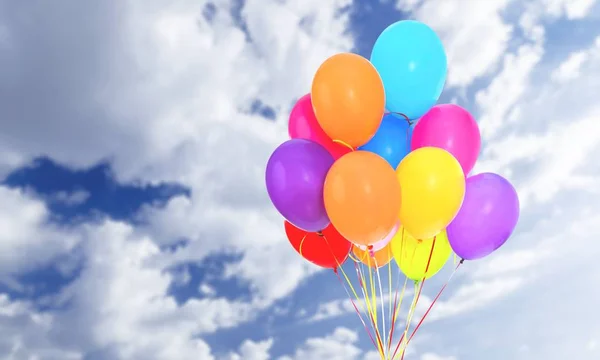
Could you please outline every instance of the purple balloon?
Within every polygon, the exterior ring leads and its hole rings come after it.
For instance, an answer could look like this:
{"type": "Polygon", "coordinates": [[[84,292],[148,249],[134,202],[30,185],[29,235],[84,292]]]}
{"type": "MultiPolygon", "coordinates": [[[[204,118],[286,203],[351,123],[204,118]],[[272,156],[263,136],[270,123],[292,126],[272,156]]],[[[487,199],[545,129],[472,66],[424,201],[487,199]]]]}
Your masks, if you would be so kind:
{"type": "Polygon", "coordinates": [[[297,227],[309,232],[314,232],[326,228],[330,223],[324,204],[323,189],[326,176],[334,161],[333,157],[324,147],[317,143],[306,139],[292,139],[281,144],[272,154],[267,164],[266,173],[266,185],[269,196],[274,205],[284,218],[297,227]]]}
{"type": "Polygon", "coordinates": [[[517,192],[508,180],[494,173],[483,173],[467,178],[465,197],[461,208],[454,220],[447,228],[447,235],[452,248],[457,255],[466,260],[473,260],[482,258],[490,254],[502,246],[508,239],[516,227],[519,218],[520,208],[517,192]]]}

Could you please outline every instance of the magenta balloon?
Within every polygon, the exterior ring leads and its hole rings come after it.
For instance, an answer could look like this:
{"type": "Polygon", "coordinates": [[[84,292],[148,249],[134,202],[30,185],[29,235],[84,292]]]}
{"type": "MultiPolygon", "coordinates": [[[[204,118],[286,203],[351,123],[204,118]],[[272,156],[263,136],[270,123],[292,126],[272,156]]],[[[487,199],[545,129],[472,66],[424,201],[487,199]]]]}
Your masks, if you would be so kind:
{"type": "Polygon", "coordinates": [[[278,147],[269,158],[266,169],[266,185],[271,201],[284,218],[297,227],[309,232],[319,231],[327,227],[330,222],[324,206],[323,191],[325,178],[334,161],[332,155],[322,146],[315,142],[303,139],[293,139],[285,142],[278,147]]]}
{"type": "Polygon", "coordinates": [[[481,148],[481,140],[479,128],[475,120],[469,112],[460,106],[452,104],[443,104],[432,107],[416,124],[413,133],[411,143],[411,149],[413,150],[424,147],[436,147],[444,149],[451,153],[460,163],[465,176],[469,174],[476,162],[481,148]]]}
{"type": "Polygon", "coordinates": [[[520,210],[519,199],[516,191],[509,181],[494,173],[483,173],[467,178],[465,197],[461,208],[454,220],[447,228],[447,235],[452,248],[457,255],[466,260],[473,260],[485,257],[495,251],[505,243],[514,231],[518,221],[520,210]]]}

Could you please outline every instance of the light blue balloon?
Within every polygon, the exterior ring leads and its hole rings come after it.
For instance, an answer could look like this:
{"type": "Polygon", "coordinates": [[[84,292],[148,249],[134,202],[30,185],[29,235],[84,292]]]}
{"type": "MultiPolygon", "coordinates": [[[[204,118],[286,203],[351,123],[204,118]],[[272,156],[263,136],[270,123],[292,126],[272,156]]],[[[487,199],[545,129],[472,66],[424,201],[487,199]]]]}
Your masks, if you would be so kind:
{"type": "Polygon", "coordinates": [[[412,129],[408,122],[404,119],[400,119],[390,114],[384,116],[378,130],[372,139],[364,145],[358,148],[358,150],[368,151],[376,154],[384,158],[395,170],[401,161],[410,151],[410,144],[412,136],[412,129]]]}
{"type": "Polygon", "coordinates": [[[431,28],[421,22],[410,20],[395,22],[385,29],[378,38],[373,48],[370,60],[379,73],[384,84],[386,99],[386,108],[391,112],[402,113],[412,120],[419,118],[427,112],[438,100],[442,92],[447,74],[447,58],[441,40],[431,28]]]}

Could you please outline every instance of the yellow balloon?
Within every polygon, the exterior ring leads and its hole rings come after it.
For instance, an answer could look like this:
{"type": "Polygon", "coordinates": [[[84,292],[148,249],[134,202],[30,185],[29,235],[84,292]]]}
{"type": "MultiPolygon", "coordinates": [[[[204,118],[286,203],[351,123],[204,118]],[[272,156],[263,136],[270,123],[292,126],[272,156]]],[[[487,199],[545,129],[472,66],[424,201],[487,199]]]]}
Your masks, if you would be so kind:
{"type": "Polygon", "coordinates": [[[391,241],[392,252],[395,260],[403,273],[411,280],[420,281],[431,277],[439,272],[447,262],[451,254],[452,250],[445,230],[435,236],[435,244],[433,238],[422,240],[417,240],[401,228],[391,241]],[[427,266],[429,261],[429,268],[427,266]]]}
{"type": "Polygon", "coordinates": [[[402,201],[399,218],[406,230],[417,239],[426,239],[431,238],[447,227],[457,214],[462,204],[466,191],[465,177],[460,164],[453,155],[441,148],[429,147],[423,147],[410,152],[401,162],[396,171],[401,190],[401,197],[402,201]]]}

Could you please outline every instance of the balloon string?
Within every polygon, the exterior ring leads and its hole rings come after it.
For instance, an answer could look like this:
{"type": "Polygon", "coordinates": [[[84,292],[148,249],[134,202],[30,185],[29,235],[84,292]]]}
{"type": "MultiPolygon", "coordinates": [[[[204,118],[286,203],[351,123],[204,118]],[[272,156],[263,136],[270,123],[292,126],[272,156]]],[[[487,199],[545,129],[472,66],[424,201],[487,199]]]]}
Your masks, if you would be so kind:
{"type": "Polygon", "coordinates": [[[404,353],[406,349],[405,342],[406,337],[407,339],[408,327],[412,320],[417,304],[420,285],[417,281],[414,282],[415,288],[413,298],[407,315],[406,324],[403,332],[396,346],[391,359],[395,359],[397,354],[399,355],[404,353]],[[397,352],[401,347],[402,344],[402,349],[400,353],[397,352]]]}
{"type": "MultiPolygon", "coordinates": [[[[400,311],[403,301],[407,284],[408,284],[408,277],[405,277],[405,281],[399,303],[395,308],[395,312],[393,324],[393,328],[391,330],[392,333],[389,338],[390,342],[389,346],[391,351],[391,342],[393,338],[393,334],[396,328],[395,324],[397,316],[400,311]]],[[[400,254],[404,254],[405,236],[405,229],[406,228],[402,227],[401,237],[400,254]]],[[[415,247],[412,254],[410,261],[410,266],[412,267],[415,257],[417,248],[415,247]]],[[[402,337],[398,343],[395,349],[394,354],[392,358],[396,355],[401,342],[404,337],[402,334],[402,337]]],[[[405,259],[402,255],[399,262],[403,262],[405,259]]],[[[396,291],[396,297],[398,294],[398,285],[396,291]]],[[[412,304],[409,310],[409,315],[412,308],[412,304]]],[[[398,276],[398,283],[400,279],[400,275],[398,276]]],[[[399,268],[399,273],[401,272],[401,268],[399,268]]],[[[399,266],[402,264],[398,264],[399,266]]]]}
{"type": "Polygon", "coordinates": [[[396,290],[394,300],[394,313],[392,317],[390,332],[388,343],[388,354],[391,350],[391,345],[393,338],[394,332],[396,327],[395,326],[398,314],[399,314],[404,298],[406,289],[408,282],[408,277],[405,277],[405,281],[399,298],[398,297],[398,293],[400,274],[398,274],[398,285],[396,286],[396,290]]]}
{"type": "MultiPolygon", "coordinates": [[[[379,329],[379,324],[377,302],[377,296],[376,287],[374,279],[374,275],[371,264],[371,259],[369,256],[368,273],[369,279],[370,301],[370,308],[372,312],[373,319],[377,336],[378,334],[378,341],[381,343],[381,333],[379,329]]],[[[372,260],[374,261],[373,265],[377,266],[375,257],[372,260]]],[[[380,344],[382,348],[383,349],[382,344],[380,344]]]]}
{"type": "Polygon", "coordinates": [[[427,264],[423,278],[421,279],[419,289],[415,303],[415,309],[413,309],[413,313],[410,320],[407,324],[406,332],[404,334],[405,343],[403,349],[402,353],[401,360],[403,360],[409,343],[408,335],[408,331],[412,322],[412,317],[414,314],[414,310],[415,310],[421,295],[427,276],[428,271],[430,266],[432,257],[434,252],[437,236],[434,236],[427,264]]]}
{"type": "Polygon", "coordinates": [[[304,235],[300,242],[298,251],[302,258],[303,256],[304,258],[303,253],[303,246],[304,242],[307,237],[307,235],[304,235]]]}
{"type": "Polygon", "coordinates": [[[464,259],[461,259],[457,266],[455,268],[446,282],[442,287],[419,322],[413,331],[407,343],[410,342],[432,309],[435,304],[442,294],[460,267],[464,262],[464,259]]]}
{"type": "Polygon", "coordinates": [[[408,118],[408,116],[402,113],[398,112],[388,112],[383,115],[387,114],[391,114],[398,115],[402,117],[406,120],[409,125],[412,125],[414,122],[408,118]]]}
{"type": "Polygon", "coordinates": [[[390,351],[391,335],[392,335],[394,307],[392,306],[393,302],[392,274],[391,265],[392,261],[387,263],[388,275],[388,307],[389,311],[388,316],[390,322],[388,338],[386,349],[388,355],[390,351]]]}
{"type": "Polygon", "coordinates": [[[370,292],[371,308],[373,309],[373,313],[377,328],[378,332],[379,332],[378,316],[377,307],[377,294],[375,288],[374,274],[373,273],[371,264],[371,260],[373,260],[373,265],[377,266],[376,261],[374,258],[369,257],[368,272],[369,288],[370,292]]]}
{"type": "MultiPolygon", "coordinates": [[[[351,301],[354,308],[357,312],[360,320],[367,332],[374,345],[379,351],[383,358],[382,348],[379,347],[375,341],[372,334],[369,329],[364,320],[358,307],[350,295],[344,283],[339,275],[338,269],[340,270],[344,278],[356,300],[360,302],[360,298],[357,293],[348,276],[337,258],[334,253],[327,239],[327,237],[323,236],[327,246],[331,254],[334,258],[336,262],[337,266],[334,270],[334,272],[339,279],[343,287],[351,301]]],[[[368,310],[366,313],[369,314],[368,310]]],[[[364,295],[364,289],[363,292],[364,295]]],[[[372,322],[372,316],[371,319],[372,322]]]]}
{"type": "Polygon", "coordinates": [[[348,276],[344,270],[341,263],[339,261],[335,255],[326,237],[324,235],[323,237],[330,252],[336,262],[337,266],[337,267],[333,270],[337,272],[338,268],[342,273],[344,277],[349,286],[357,301],[360,301],[360,298],[358,294],[354,288],[348,276]]]}
{"type": "Polygon", "coordinates": [[[360,260],[356,259],[352,253],[350,253],[348,257],[355,262],[360,262],[360,260]]]}
{"type": "Polygon", "coordinates": [[[346,292],[358,316],[368,335],[370,339],[375,347],[378,347],[376,342],[372,335],[372,334],[363,318],[361,313],[354,300],[348,291],[348,290],[345,285],[336,268],[334,271],[340,283],[346,292]]]}
{"type": "Polygon", "coordinates": [[[363,295],[366,308],[368,309],[368,313],[376,336],[378,346],[377,347],[380,354],[383,359],[383,347],[381,341],[381,337],[377,326],[376,317],[375,319],[373,308],[370,301],[368,294],[368,289],[366,279],[364,273],[361,269],[362,267],[355,263],[355,268],[357,272],[357,276],[359,280],[359,284],[361,288],[363,295]]]}
{"type": "MultiPolygon", "coordinates": [[[[435,247],[437,236],[434,236],[431,248],[424,275],[418,286],[418,291],[415,297],[409,313],[409,317],[407,318],[406,327],[404,332],[394,352],[393,359],[396,355],[396,353],[402,342],[407,338],[410,327],[411,322],[422,291],[427,275],[435,247]]],[[[406,342],[402,349],[401,355],[403,359],[405,353],[408,342],[406,342]]]]}
{"type": "MultiPolygon", "coordinates": [[[[369,263],[369,287],[371,291],[371,309],[373,309],[373,316],[375,319],[375,324],[378,335],[382,333],[379,330],[379,313],[377,309],[377,293],[375,281],[375,272],[373,271],[373,267],[369,263]]],[[[373,264],[377,269],[377,259],[373,258],[373,264]]]]}
{"type": "MultiPolygon", "coordinates": [[[[375,260],[376,270],[376,274],[379,287],[379,291],[381,306],[381,318],[383,339],[383,343],[385,344],[387,343],[386,332],[385,305],[385,300],[383,296],[383,288],[381,280],[380,271],[379,267],[377,263],[377,259],[373,259],[375,260]]],[[[384,355],[386,355],[386,351],[384,351],[384,355]]],[[[388,251],[389,253],[389,249],[388,247],[388,251]]]]}
{"type": "Polygon", "coordinates": [[[350,149],[351,151],[355,151],[355,150],[352,146],[345,142],[341,140],[337,140],[338,139],[334,140],[331,140],[335,143],[340,144],[350,149]]]}

